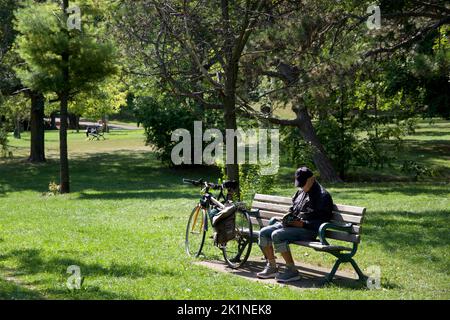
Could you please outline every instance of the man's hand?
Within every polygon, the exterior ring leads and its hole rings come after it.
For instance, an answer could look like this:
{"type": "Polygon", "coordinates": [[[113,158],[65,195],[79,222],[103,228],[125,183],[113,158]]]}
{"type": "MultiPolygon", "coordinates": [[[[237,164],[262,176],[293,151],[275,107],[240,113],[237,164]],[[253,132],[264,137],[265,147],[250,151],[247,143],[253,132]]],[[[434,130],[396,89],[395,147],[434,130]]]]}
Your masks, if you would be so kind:
{"type": "Polygon", "coordinates": [[[304,222],[301,220],[293,220],[292,213],[291,211],[283,216],[282,221],[281,221],[283,226],[286,227],[297,227],[301,228],[304,227],[304,222]]]}

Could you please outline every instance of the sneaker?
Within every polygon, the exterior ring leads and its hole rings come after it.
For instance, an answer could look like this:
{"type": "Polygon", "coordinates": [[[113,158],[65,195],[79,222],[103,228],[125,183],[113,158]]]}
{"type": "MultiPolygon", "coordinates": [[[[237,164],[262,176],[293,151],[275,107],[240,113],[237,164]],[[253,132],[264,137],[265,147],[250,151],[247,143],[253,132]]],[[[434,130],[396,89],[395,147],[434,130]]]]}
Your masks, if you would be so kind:
{"type": "Polygon", "coordinates": [[[276,266],[272,266],[269,264],[267,264],[265,268],[262,272],[257,273],[257,277],[260,278],[264,279],[275,278],[278,274],[278,269],[276,266]]]}
{"type": "Polygon", "coordinates": [[[277,281],[283,283],[295,281],[297,281],[301,279],[300,274],[295,268],[286,268],[286,270],[278,275],[276,278],[277,281]]]}

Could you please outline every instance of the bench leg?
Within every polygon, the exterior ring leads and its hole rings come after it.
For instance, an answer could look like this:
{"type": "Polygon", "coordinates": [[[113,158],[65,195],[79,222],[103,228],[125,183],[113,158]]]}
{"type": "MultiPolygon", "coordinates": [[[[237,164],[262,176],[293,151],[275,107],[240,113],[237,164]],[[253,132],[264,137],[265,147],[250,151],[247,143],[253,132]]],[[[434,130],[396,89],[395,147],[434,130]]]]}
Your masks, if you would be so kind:
{"type": "Polygon", "coordinates": [[[358,275],[360,281],[365,281],[367,280],[367,276],[365,276],[355,261],[356,260],[351,259],[350,262],[354,269],[358,275]]]}
{"type": "Polygon", "coordinates": [[[328,283],[332,281],[336,272],[337,272],[338,268],[340,265],[342,261],[339,258],[335,263],[331,271],[325,278],[325,282],[328,283]]]}

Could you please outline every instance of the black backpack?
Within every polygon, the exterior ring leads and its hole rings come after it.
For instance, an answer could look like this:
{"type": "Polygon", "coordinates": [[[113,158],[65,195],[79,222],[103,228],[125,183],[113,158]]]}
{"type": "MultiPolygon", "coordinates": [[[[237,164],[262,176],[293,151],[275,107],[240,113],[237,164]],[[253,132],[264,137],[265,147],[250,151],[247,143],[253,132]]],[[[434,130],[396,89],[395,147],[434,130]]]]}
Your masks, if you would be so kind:
{"type": "Polygon", "coordinates": [[[213,239],[216,246],[220,246],[225,245],[229,241],[235,238],[236,234],[235,225],[235,221],[236,213],[237,209],[235,205],[230,205],[221,210],[212,220],[212,224],[214,231],[213,239]]]}

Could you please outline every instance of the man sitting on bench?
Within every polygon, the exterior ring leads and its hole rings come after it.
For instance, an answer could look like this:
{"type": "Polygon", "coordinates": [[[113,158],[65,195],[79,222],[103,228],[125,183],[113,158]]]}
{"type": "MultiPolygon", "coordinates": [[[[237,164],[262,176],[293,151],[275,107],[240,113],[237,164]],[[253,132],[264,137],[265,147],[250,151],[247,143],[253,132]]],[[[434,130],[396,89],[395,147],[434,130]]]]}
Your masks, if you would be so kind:
{"type": "Polygon", "coordinates": [[[265,227],[260,230],[259,237],[259,244],[267,260],[267,264],[264,270],[256,275],[264,279],[275,278],[279,282],[287,282],[299,280],[300,276],[298,271],[295,266],[289,247],[289,242],[302,241],[314,241],[318,234],[318,230],[321,224],[330,220],[332,216],[333,203],[331,195],[316,181],[311,170],[306,167],[298,168],[295,174],[295,186],[299,188],[293,198],[293,204],[289,209],[288,213],[283,217],[282,221],[265,227]],[[286,262],[287,267],[284,272],[279,272],[275,259],[274,252],[274,247],[277,252],[280,252],[286,262]]]}

